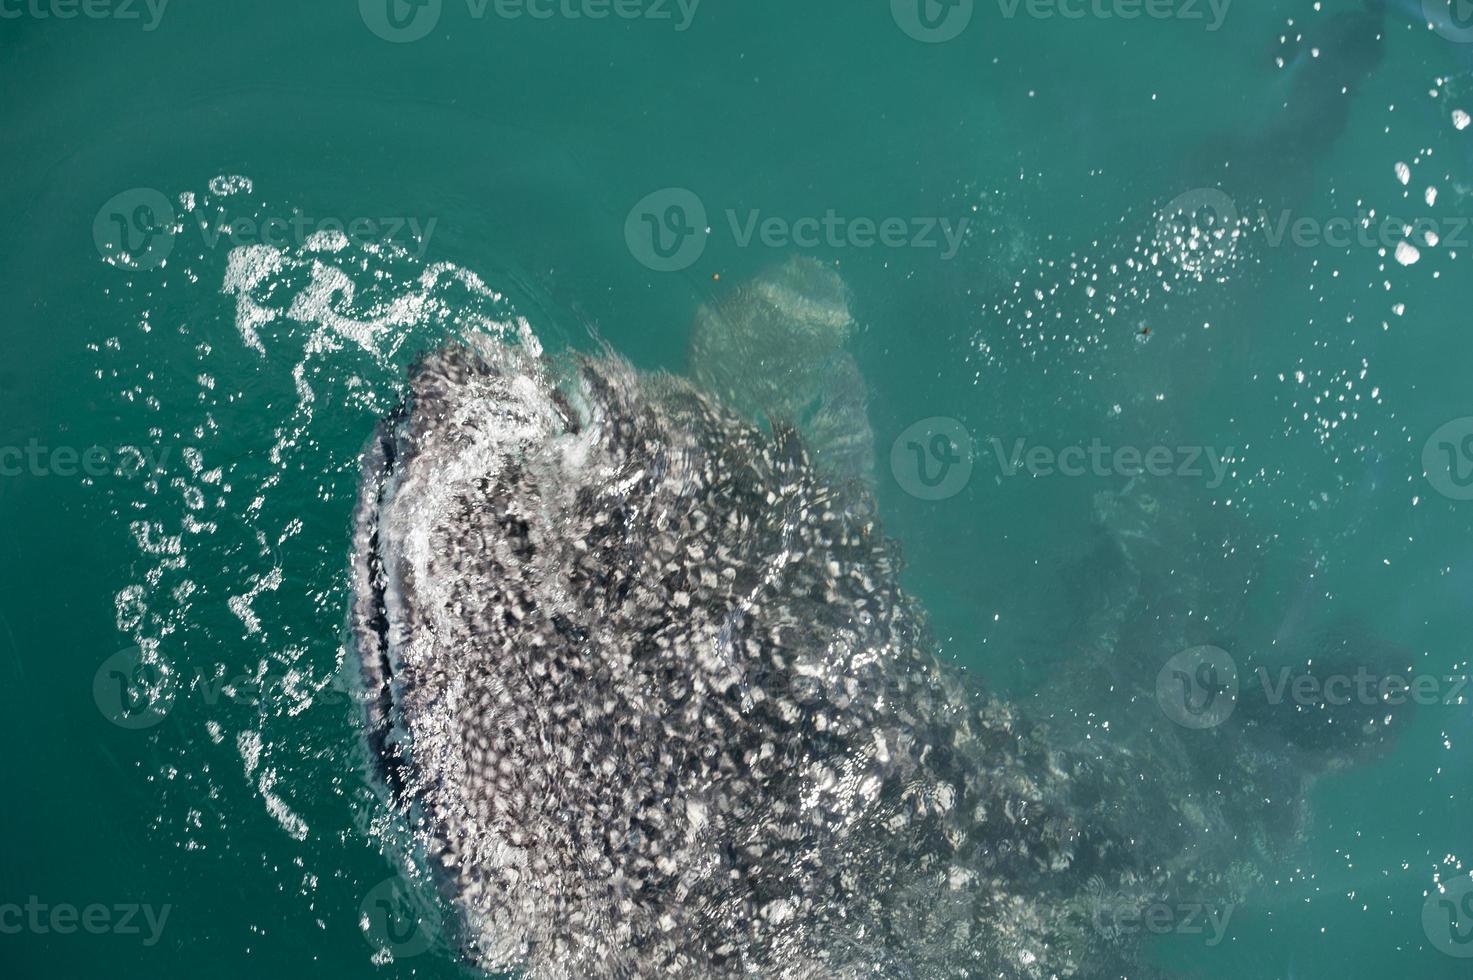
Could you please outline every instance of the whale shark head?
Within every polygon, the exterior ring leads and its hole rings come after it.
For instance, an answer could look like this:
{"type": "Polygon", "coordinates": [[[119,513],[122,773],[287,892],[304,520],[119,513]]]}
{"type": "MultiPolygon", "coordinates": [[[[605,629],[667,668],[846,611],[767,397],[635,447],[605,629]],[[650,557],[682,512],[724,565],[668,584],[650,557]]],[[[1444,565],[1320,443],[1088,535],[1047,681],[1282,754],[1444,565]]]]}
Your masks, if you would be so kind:
{"type": "MultiPolygon", "coordinates": [[[[1294,809],[1307,787],[1271,739],[1249,740],[1232,724],[1184,743],[1173,726],[1146,714],[1141,741],[1056,744],[1055,736],[938,659],[921,611],[898,585],[899,559],[866,505],[816,467],[794,428],[757,425],[678,377],[642,374],[612,355],[549,360],[525,331],[519,343],[483,336],[430,353],[412,371],[404,404],[382,421],[366,449],[353,533],[351,628],[369,746],[386,794],[415,837],[418,855],[459,913],[459,941],[468,959],[492,973],[518,969],[531,978],[727,978],[993,977],[1029,980],[1153,975],[1140,940],[1102,927],[1089,897],[1107,893],[1132,903],[1238,901],[1241,834],[1295,830],[1263,809],[1294,809]],[[1200,765],[1201,793],[1178,765],[1200,765]]],[[[1053,707],[1089,704],[1088,675],[1081,672],[1053,707]]],[[[1314,732],[1338,756],[1357,719],[1314,732]]]]}
{"type": "Polygon", "coordinates": [[[561,370],[527,346],[475,341],[429,354],[413,372],[405,405],[383,422],[367,448],[354,533],[352,633],[365,688],[368,739],[388,789],[461,917],[467,954],[487,970],[522,968],[532,977],[843,977],[959,974],[1026,962],[1044,970],[1073,954],[1034,949],[1072,913],[1037,898],[1041,873],[1064,876],[1077,836],[1048,800],[1061,798],[1064,776],[1018,728],[1014,714],[935,660],[922,618],[896,584],[896,556],[866,511],[840,505],[791,429],[760,430],[675,377],[640,375],[615,358],[575,358],[561,370]]]}

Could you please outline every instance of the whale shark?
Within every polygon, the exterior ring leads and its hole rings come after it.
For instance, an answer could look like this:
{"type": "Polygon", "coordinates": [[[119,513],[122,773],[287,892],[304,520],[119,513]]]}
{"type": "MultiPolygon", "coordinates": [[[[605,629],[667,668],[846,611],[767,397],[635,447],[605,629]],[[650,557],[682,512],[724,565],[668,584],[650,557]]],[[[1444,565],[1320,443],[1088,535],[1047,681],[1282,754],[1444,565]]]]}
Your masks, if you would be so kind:
{"type": "Polygon", "coordinates": [[[1034,896],[1072,865],[1083,832],[1046,802],[1060,797],[1067,775],[1004,705],[970,691],[934,658],[920,612],[896,585],[895,553],[867,512],[821,481],[792,429],[765,432],[676,378],[640,375],[615,358],[579,358],[562,377],[532,349],[477,342],[428,355],[414,371],[405,407],[385,421],[369,446],[355,532],[353,629],[367,694],[370,739],[397,802],[425,840],[427,858],[462,914],[467,952],[489,971],[522,967],[533,977],[958,975],[1006,966],[1044,977],[1066,953],[1046,948],[1060,912],[1034,896]]]}
{"type": "MultiPolygon", "coordinates": [[[[696,313],[685,377],[639,371],[612,352],[548,355],[532,334],[472,336],[424,354],[410,372],[403,403],[382,420],[366,446],[352,536],[350,631],[367,743],[381,790],[420,843],[420,859],[457,915],[454,939],[466,961],[490,973],[517,971],[533,980],[629,978],[1169,978],[1150,952],[1155,922],[1221,939],[1235,909],[1298,854],[1308,831],[1310,790],[1324,774],[1383,752],[1410,708],[1351,704],[1314,712],[1248,695],[1210,726],[1179,719],[1158,705],[1163,677],[1217,695],[1210,663],[1161,672],[1173,652],[1230,643],[1252,571],[1226,562],[1212,511],[1181,489],[1136,483],[1095,498],[1094,542],[1075,569],[1073,648],[1048,685],[1025,700],[1008,701],[940,653],[921,604],[901,587],[902,553],[878,519],[864,381],[847,347],[857,328],[849,291],[831,268],[799,258],[742,284],[696,313]]],[[[1252,199],[1272,198],[1340,137],[1352,96],[1379,61],[1383,6],[1376,1],[1328,15],[1286,58],[1265,125],[1202,152],[1197,173],[1246,180],[1252,199]]],[[[1290,632],[1292,655],[1329,672],[1396,660],[1352,624],[1290,632]]]]}
{"type": "Polygon", "coordinates": [[[520,971],[529,978],[618,977],[1164,977],[1145,952],[1144,910],[1230,910],[1262,876],[1246,839],[1294,834],[1315,772],[1290,768],[1252,719],[1192,732],[1153,712],[1127,739],[1086,733],[1005,701],[938,653],[922,607],[900,587],[901,551],[884,533],[864,483],[826,473],[792,425],[755,422],[683,377],[640,372],[612,353],[548,356],[525,327],[519,337],[475,336],[423,355],[411,372],[404,403],[383,420],[367,445],[353,527],[351,627],[368,743],[384,793],[420,842],[423,862],[458,915],[455,940],[468,961],[489,972],[520,971]]]}

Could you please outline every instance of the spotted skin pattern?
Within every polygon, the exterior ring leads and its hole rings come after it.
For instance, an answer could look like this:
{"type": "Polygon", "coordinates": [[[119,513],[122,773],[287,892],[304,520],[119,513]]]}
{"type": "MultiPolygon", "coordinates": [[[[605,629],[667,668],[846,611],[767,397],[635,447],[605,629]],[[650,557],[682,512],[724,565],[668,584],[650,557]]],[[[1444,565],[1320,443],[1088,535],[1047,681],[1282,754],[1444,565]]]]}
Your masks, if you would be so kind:
{"type": "Polygon", "coordinates": [[[530,978],[944,978],[1151,977],[1137,936],[1100,917],[1101,902],[1234,901],[1252,876],[1228,869],[1234,812],[1204,812],[1139,789],[1143,761],[1124,748],[1069,749],[937,655],[922,612],[898,585],[899,552],[882,534],[862,483],[829,483],[791,428],[758,428],[675,376],[641,374],[612,355],[552,362],[531,343],[481,339],[428,354],[413,371],[406,400],[369,441],[354,529],[352,633],[362,673],[368,743],[392,800],[422,842],[427,865],[460,914],[459,940],[468,959],[489,971],[520,969],[530,978]]]}

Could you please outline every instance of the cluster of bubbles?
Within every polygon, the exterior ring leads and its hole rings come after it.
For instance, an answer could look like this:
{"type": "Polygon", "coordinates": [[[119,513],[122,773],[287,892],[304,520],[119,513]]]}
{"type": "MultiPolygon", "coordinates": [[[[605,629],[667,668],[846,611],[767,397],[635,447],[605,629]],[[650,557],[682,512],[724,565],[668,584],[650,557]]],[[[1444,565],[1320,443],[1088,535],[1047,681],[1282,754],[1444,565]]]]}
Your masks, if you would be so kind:
{"type": "Polygon", "coordinates": [[[168,199],[169,225],[152,226],[138,253],[107,249],[102,258],[116,269],[117,332],[90,346],[96,378],[111,394],[121,425],[148,448],[149,472],[105,485],[112,517],[134,542],[136,558],[115,596],[117,629],[131,644],[98,667],[94,694],[104,715],[125,728],[147,729],[163,802],[154,828],[185,850],[234,849],[239,822],[253,818],[230,804],[243,777],[283,844],[300,855],[281,886],[299,892],[304,909],[363,906],[362,925],[380,959],[419,951],[431,940],[406,924],[434,917],[402,912],[427,900],[396,876],[375,887],[391,865],[412,869],[412,844],[377,797],[356,740],[354,683],[343,656],[348,528],[363,442],[378,419],[398,402],[409,363],[417,354],[455,336],[507,329],[516,319],[508,301],[472,273],[451,264],[422,262],[415,242],[357,241],[329,228],[285,244],[235,244],[219,230],[244,216],[259,226],[272,218],[244,177],[222,177],[168,199]],[[322,897],[322,868],[339,869],[352,862],[323,848],[366,845],[384,856],[367,862],[374,877],[344,883],[345,896],[322,897]]]}

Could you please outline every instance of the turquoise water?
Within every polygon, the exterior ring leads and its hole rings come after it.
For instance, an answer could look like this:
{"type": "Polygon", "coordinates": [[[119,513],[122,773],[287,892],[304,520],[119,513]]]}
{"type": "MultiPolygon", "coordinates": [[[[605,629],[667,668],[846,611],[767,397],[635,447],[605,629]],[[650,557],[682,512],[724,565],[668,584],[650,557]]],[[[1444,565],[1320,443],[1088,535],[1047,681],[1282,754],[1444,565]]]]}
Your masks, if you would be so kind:
{"type": "Polygon", "coordinates": [[[470,973],[428,928],[420,943],[364,913],[396,870],[403,841],[369,787],[340,667],[357,456],[378,417],[396,405],[414,355],[458,334],[524,318],[548,348],[609,346],[644,369],[682,371],[698,307],[797,253],[835,267],[851,289],[882,521],[907,554],[906,584],[927,608],[943,652],[998,690],[1045,713],[1087,636],[1081,611],[1098,584],[1090,549],[1102,533],[1096,495],[1129,485],[1128,463],[1061,472],[1067,447],[1169,448],[1149,581],[1166,589],[1188,569],[1242,589],[1244,617],[1197,631],[1251,678],[1329,628],[1367,639],[1404,675],[1436,682],[1389,750],[1318,782],[1304,846],[1237,909],[1222,943],[1173,927],[1149,945],[1161,967],[1204,978],[1469,977],[1473,903],[1440,905],[1434,891],[1469,877],[1470,608],[1473,589],[1469,292],[1473,171],[1472,46],[1388,14],[1374,64],[1343,41],[1293,43],[1360,4],[1233,3],[1221,17],[1067,18],[979,2],[954,38],[927,44],[900,4],[699,4],[688,21],[675,3],[636,18],[513,17],[447,0],[397,33],[370,3],[173,3],[156,19],[38,16],[52,7],[2,6],[4,271],[8,301],[0,375],[0,502],[0,701],[9,724],[0,890],[0,959],[6,976],[456,976],[470,973]],[[1184,246],[1169,201],[1222,210],[1219,187],[1243,224],[1184,246]],[[106,906],[96,933],[45,918],[10,931],[3,905],[106,906]],[[138,644],[169,694],[139,715],[136,682],[138,644]],[[926,453],[937,430],[971,443],[963,466],[926,453]],[[1171,533],[1182,512],[1212,528],[1212,554],[1171,533]],[[1018,439],[1053,460],[1009,473],[1018,439]],[[1344,86],[1313,74],[1342,55],[1356,63],[1344,86]],[[697,200],[711,232],[678,238],[697,200]],[[1180,473],[1192,446],[1203,475],[1180,473]]]}

